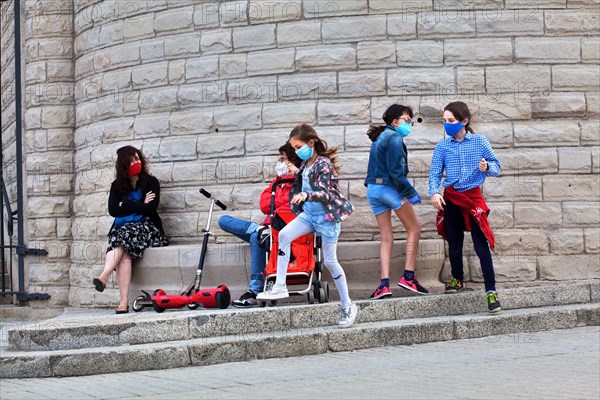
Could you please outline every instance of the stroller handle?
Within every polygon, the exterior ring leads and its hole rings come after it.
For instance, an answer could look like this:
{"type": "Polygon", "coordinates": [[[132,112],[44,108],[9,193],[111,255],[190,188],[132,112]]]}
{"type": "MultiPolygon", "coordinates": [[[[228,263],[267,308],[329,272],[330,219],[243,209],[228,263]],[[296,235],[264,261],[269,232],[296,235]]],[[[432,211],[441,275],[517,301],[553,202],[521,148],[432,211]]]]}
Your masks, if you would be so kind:
{"type": "Polygon", "coordinates": [[[295,182],[296,178],[281,178],[283,179],[278,179],[274,181],[270,188],[271,194],[270,211],[270,215],[273,216],[275,212],[275,196],[274,196],[276,188],[278,185],[286,183],[291,183],[295,182]]]}
{"type": "Polygon", "coordinates": [[[275,180],[271,186],[271,192],[275,190],[276,186],[277,186],[280,184],[287,183],[291,183],[295,182],[296,178],[281,178],[283,179],[279,179],[275,180]]]}
{"type": "MultiPolygon", "coordinates": [[[[200,187],[199,192],[209,199],[214,197],[210,193],[202,188],[201,189],[200,187]]],[[[214,199],[215,204],[221,208],[222,210],[226,210],[227,208],[227,206],[223,203],[217,199],[214,199]]]]}

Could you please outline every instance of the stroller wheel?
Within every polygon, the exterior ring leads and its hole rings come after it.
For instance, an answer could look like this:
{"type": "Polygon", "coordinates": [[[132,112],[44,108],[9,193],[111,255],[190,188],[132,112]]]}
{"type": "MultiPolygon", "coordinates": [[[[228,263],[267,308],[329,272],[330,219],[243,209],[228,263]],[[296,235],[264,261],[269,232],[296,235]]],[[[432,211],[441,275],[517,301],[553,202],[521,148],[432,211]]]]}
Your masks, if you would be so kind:
{"type": "Polygon", "coordinates": [[[307,300],[309,304],[314,304],[315,298],[313,290],[311,290],[307,292],[307,300]]]}
{"type": "Polygon", "coordinates": [[[325,291],[323,288],[320,288],[319,291],[319,303],[323,303],[327,300],[324,299],[326,298],[325,291]]]}
{"type": "Polygon", "coordinates": [[[144,295],[138,295],[140,296],[136,297],[132,304],[132,308],[134,312],[139,312],[141,311],[146,307],[142,304],[139,303],[142,301],[147,300],[146,296],[144,295]]]}
{"type": "Polygon", "coordinates": [[[323,303],[328,302],[329,302],[329,296],[330,294],[329,289],[328,282],[321,282],[321,289],[323,292],[322,296],[321,294],[322,301],[323,303]]]}

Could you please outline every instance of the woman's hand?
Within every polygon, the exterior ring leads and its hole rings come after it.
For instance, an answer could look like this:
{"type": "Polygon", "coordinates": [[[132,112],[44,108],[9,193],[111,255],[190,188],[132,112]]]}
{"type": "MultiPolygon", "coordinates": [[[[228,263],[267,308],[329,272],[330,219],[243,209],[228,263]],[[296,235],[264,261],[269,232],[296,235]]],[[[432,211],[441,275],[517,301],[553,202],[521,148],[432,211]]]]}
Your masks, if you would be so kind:
{"type": "Polygon", "coordinates": [[[439,193],[435,193],[431,198],[432,205],[437,209],[441,211],[443,210],[443,206],[447,205],[446,204],[444,200],[442,195],[439,193]]]}
{"type": "Polygon", "coordinates": [[[482,158],[480,162],[478,167],[480,172],[486,172],[488,169],[488,164],[484,157],[482,158]]]}
{"type": "Polygon", "coordinates": [[[150,191],[146,194],[145,198],[144,203],[147,204],[155,199],[156,196],[154,192],[150,191]]]}
{"type": "Polygon", "coordinates": [[[291,204],[298,204],[302,202],[304,202],[307,197],[307,195],[305,192],[301,192],[293,197],[291,201],[291,204]]]}

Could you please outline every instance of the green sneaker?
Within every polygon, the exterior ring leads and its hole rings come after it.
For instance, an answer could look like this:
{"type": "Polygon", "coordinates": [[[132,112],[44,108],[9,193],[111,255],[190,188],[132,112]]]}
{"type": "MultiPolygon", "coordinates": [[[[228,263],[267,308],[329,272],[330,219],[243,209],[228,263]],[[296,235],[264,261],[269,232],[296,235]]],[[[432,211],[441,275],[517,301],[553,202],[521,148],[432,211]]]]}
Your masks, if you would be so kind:
{"type": "Polygon", "coordinates": [[[445,291],[446,294],[453,294],[461,291],[464,290],[464,286],[463,282],[455,278],[453,278],[450,284],[446,286],[445,291]]]}
{"type": "Polygon", "coordinates": [[[496,292],[492,292],[485,295],[488,304],[488,308],[489,312],[493,313],[501,311],[501,305],[499,299],[498,293],[496,292]]]}

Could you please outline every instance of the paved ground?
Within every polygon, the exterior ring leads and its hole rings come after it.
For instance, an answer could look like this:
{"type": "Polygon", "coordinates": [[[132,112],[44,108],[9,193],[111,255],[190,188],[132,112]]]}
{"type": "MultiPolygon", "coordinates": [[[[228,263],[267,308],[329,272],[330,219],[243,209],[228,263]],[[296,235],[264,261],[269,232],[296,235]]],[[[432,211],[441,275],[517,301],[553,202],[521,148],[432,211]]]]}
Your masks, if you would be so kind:
{"type": "Polygon", "coordinates": [[[576,329],[506,335],[477,339],[394,347],[283,359],[265,360],[200,367],[101,375],[84,377],[0,380],[0,399],[137,399],[141,398],[164,399],[342,399],[382,398],[387,399],[545,399],[600,399],[600,327],[585,327],[576,329]]]}

